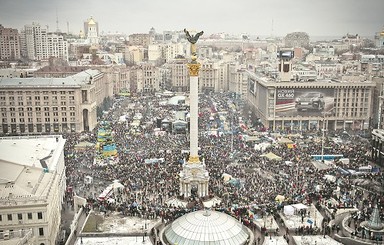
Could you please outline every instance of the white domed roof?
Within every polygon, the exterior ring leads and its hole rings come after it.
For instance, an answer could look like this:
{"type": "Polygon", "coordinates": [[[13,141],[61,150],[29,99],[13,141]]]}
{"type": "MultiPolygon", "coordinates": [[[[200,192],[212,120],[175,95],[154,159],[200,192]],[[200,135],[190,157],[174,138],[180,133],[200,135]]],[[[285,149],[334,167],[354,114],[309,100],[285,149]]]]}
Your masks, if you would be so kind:
{"type": "Polygon", "coordinates": [[[238,221],[234,218],[224,213],[213,211],[205,211],[201,210],[187,214],[177,219],[165,229],[165,237],[170,244],[176,244],[180,245],[185,244],[208,244],[212,245],[217,244],[230,244],[237,245],[246,244],[246,242],[249,237],[248,230],[238,221]]]}

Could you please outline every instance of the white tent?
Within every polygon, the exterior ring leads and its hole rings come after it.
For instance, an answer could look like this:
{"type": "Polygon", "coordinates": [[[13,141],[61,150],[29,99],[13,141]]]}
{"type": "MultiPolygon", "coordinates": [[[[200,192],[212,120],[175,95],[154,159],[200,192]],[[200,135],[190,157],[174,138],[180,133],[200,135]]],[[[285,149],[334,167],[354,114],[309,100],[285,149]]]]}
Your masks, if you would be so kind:
{"type": "Polygon", "coordinates": [[[336,177],[332,175],[324,175],[323,179],[327,180],[328,181],[333,183],[336,182],[336,177]]]}
{"type": "Polygon", "coordinates": [[[293,208],[297,210],[306,209],[309,207],[301,203],[296,203],[298,204],[293,204],[291,205],[293,208]]]}
{"type": "Polygon", "coordinates": [[[282,203],[285,199],[286,198],[282,195],[277,195],[275,199],[276,202],[282,203]]]}
{"type": "Polygon", "coordinates": [[[292,205],[287,205],[285,206],[284,207],[284,214],[287,216],[294,215],[295,210],[294,207],[290,206],[292,205]]]}
{"type": "Polygon", "coordinates": [[[230,174],[224,173],[223,172],[222,177],[224,182],[226,183],[233,178],[230,174]]]}

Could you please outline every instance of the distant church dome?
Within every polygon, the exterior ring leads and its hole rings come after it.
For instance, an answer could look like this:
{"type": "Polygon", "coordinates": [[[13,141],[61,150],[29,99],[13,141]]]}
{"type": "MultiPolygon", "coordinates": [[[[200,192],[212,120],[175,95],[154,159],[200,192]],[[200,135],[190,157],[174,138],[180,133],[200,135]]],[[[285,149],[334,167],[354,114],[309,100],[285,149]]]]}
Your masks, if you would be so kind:
{"type": "Polygon", "coordinates": [[[224,213],[213,211],[205,211],[201,210],[195,212],[189,213],[177,219],[165,228],[164,233],[166,239],[168,243],[181,245],[184,244],[199,244],[203,245],[208,244],[212,245],[219,244],[235,244],[237,245],[248,244],[250,236],[248,229],[233,217],[224,213]]]}
{"type": "Polygon", "coordinates": [[[95,25],[96,24],[92,17],[91,17],[88,22],[88,25],[95,25]]]}

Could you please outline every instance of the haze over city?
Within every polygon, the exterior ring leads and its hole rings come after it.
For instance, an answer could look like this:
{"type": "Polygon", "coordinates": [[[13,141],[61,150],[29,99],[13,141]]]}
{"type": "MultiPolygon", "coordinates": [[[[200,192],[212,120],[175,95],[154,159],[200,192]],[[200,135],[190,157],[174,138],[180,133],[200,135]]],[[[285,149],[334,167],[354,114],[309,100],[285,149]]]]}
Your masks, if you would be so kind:
{"type": "Polygon", "coordinates": [[[2,0],[0,11],[0,21],[3,25],[19,28],[34,21],[44,26],[48,25],[50,31],[56,31],[57,27],[56,21],[58,18],[58,26],[61,31],[66,32],[68,21],[70,32],[76,34],[83,29],[83,22],[92,15],[97,20],[101,31],[106,33],[110,32],[137,33],[147,32],[153,26],[157,31],[170,30],[181,30],[185,27],[193,29],[203,30],[208,34],[223,32],[232,34],[271,35],[282,36],[294,31],[305,31],[311,36],[339,36],[349,33],[358,34],[362,36],[371,36],[382,28],[383,18],[384,1],[380,0],[355,1],[343,0],[332,0],[314,1],[300,0],[288,1],[266,0],[245,0],[241,1],[219,0],[204,1],[200,0],[193,1],[177,0],[158,1],[138,0],[91,1],[87,0],[78,1],[22,0],[10,1],[2,0]]]}

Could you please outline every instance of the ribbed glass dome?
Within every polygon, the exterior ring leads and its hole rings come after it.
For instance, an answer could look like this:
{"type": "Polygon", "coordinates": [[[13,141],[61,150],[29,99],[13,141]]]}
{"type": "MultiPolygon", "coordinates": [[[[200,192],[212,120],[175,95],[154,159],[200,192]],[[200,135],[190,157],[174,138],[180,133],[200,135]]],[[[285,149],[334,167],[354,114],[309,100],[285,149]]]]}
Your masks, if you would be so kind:
{"type": "Polygon", "coordinates": [[[225,244],[232,245],[240,245],[245,244],[249,236],[248,231],[243,225],[234,218],[224,213],[213,211],[202,211],[202,210],[187,214],[177,219],[168,226],[165,230],[165,236],[167,241],[171,244],[184,245],[182,244],[194,245],[198,245],[202,244],[207,245],[225,244]]]}

